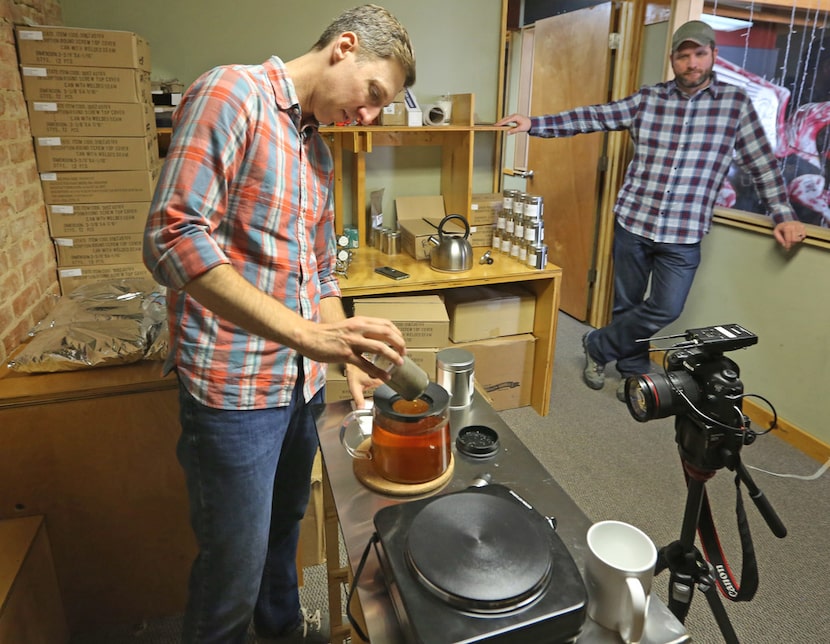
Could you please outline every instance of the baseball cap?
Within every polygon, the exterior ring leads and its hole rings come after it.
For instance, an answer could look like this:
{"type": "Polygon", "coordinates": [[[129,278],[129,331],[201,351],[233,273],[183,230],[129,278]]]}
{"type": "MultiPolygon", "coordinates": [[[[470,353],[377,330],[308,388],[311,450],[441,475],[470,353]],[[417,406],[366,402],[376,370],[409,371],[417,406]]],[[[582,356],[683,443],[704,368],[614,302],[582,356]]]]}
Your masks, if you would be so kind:
{"type": "Polygon", "coordinates": [[[675,32],[672,38],[672,52],[676,51],[683,42],[690,41],[702,46],[715,45],[715,35],[713,30],[707,23],[697,20],[693,20],[681,25],[675,32]]]}

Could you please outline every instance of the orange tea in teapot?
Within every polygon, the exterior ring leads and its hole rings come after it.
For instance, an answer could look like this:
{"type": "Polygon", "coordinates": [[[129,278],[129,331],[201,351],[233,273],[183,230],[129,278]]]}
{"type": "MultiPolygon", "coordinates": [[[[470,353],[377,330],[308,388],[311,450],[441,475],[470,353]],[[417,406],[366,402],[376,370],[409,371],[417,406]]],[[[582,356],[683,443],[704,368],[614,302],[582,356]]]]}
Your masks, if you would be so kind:
{"type": "Polygon", "coordinates": [[[435,479],[445,472],[449,464],[451,453],[450,430],[446,413],[434,413],[426,415],[429,405],[422,400],[408,401],[400,398],[392,407],[399,413],[419,416],[418,420],[411,422],[403,422],[376,412],[373,423],[371,452],[377,472],[387,479],[401,483],[421,483],[435,479]]]}

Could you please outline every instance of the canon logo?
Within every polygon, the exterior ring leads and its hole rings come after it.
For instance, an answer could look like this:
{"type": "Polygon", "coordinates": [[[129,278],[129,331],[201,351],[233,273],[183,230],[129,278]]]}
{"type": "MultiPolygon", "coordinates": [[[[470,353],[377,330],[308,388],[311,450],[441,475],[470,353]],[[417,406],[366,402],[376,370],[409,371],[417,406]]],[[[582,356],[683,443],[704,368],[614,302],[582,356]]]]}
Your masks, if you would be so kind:
{"type": "Polygon", "coordinates": [[[736,597],[738,593],[731,581],[731,580],[724,566],[722,565],[717,565],[716,567],[717,573],[722,585],[730,597],[736,597]]]}

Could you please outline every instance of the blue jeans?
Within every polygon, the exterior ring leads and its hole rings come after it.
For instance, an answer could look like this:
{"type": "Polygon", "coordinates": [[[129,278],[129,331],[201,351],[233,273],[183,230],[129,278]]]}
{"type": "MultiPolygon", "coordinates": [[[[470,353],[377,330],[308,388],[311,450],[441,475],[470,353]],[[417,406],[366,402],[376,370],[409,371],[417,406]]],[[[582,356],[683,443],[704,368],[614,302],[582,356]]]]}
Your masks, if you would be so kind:
{"type": "Polygon", "coordinates": [[[651,372],[648,351],[649,343],[635,340],[649,338],[679,317],[682,311],[700,261],[700,244],[676,244],[658,243],[631,233],[616,224],[614,242],[615,288],[612,320],[610,324],[590,334],[587,347],[591,356],[600,363],[616,362],[616,368],[623,377],[651,372]],[[649,295],[645,298],[650,276],[651,280],[649,295]]]}
{"type": "Polygon", "coordinates": [[[311,469],[318,443],[311,405],[323,402],[321,391],[306,405],[302,399],[302,382],[298,383],[288,407],[244,411],[213,409],[200,404],[180,386],[180,417],[182,432],[176,451],[184,471],[190,502],[190,521],[200,549],[191,570],[182,639],[185,643],[245,643],[252,616],[258,635],[275,637],[299,625],[300,613],[296,560],[299,526],[309,500],[311,469]]]}

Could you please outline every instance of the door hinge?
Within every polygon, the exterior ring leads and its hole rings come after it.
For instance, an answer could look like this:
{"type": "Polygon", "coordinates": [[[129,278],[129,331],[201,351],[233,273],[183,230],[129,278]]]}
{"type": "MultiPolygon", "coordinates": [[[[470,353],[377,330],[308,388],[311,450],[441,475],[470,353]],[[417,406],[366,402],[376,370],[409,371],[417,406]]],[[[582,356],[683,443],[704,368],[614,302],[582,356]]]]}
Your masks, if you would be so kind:
{"type": "Polygon", "coordinates": [[[597,270],[592,268],[588,270],[588,283],[589,285],[594,284],[597,278],[597,270]]]}
{"type": "Polygon", "coordinates": [[[598,159],[598,163],[597,172],[603,172],[607,171],[609,163],[609,158],[605,154],[598,159]]]}
{"type": "Polygon", "coordinates": [[[614,50],[619,49],[621,45],[621,34],[617,32],[609,33],[609,49],[614,50]]]}

